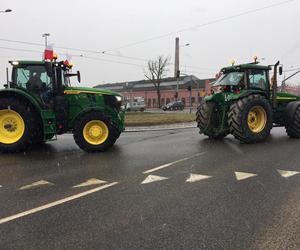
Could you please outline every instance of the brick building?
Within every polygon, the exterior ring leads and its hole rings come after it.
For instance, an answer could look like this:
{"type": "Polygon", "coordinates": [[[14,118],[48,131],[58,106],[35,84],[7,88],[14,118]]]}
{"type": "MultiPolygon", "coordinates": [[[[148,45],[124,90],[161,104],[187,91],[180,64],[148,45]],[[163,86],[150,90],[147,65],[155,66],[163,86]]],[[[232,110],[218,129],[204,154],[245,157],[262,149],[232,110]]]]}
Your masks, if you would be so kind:
{"type": "Polygon", "coordinates": [[[296,95],[298,95],[299,97],[300,93],[300,86],[298,85],[295,86],[291,85],[285,85],[283,89],[282,90],[282,91],[286,92],[296,95]]]}
{"type": "MultiPolygon", "coordinates": [[[[156,90],[152,82],[148,80],[142,80],[140,81],[124,82],[107,84],[103,84],[95,86],[97,88],[106,89],[121,93],[124,97],[125,100],[131,100],[135,97],[143,97],[147,108],[158,108],[158,103],[156,90]]],[[[200,79],[192,75],[187,76],[183,76],[178,79],[178,99],[182,101],[186,106],[197,106],[201,100],[206,94],[210,93],[210,82],[214,81],[214,78],[208,79],[200,79]],[[189,85],[191,87],[191,91],[188,90],[189,85]]],[[[160,86],[161,94],[161,105],[163,105],[175,100],[176,100],[175,95],[177,87],[177,79],[172,77],[162,79],[160,86]]]]}

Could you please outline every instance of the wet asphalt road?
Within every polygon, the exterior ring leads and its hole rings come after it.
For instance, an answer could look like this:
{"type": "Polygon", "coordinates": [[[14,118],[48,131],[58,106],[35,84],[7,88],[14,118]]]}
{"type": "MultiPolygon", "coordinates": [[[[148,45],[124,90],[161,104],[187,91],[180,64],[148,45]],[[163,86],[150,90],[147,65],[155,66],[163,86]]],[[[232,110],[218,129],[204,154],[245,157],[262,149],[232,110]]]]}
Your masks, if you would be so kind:
{"type": "Polygon", "coordinates": [[[124,133],[109,152],[98,154],[86,154],[76,147],[71,135],[61,136],[58,141],[48,143],[25,154],[0,155],[0,249],[300,249],[300,173],[300,140],[289,140],[282,128],[274,128],[271,137],[264,143],[253,145],[241,144],[230,136],[222,141],[212,142],[199,135],[197,129],[188,129],[135,133],[124,133]],[[90,179],[106,181],[107,183],[73,187],[90,179]],[[40,180],[41,185],[25,187],[40,180]],[[160,180],[143,184],[156,178],[160,180]],[[281,172],[277,170],[294,171],[296,172],[281,172]],[[84,192],[94,190],[89,195],[84,192]],[[81,193],[82,197],[73,196],[81,193]],[[60,205],[53,202],[62,201],[60,205]]]}

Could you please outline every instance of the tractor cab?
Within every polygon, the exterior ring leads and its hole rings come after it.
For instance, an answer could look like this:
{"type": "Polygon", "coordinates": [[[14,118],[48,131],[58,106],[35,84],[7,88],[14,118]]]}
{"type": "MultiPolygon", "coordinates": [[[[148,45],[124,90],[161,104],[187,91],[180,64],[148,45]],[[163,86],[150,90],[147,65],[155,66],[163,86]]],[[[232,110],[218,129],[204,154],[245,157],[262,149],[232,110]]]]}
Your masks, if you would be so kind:
{"type": "Polygon", "coordinates": [[[250,64],[245,64],[227,67],[221,69],[219,78],[213,85],[214,92],[226,92],[239,93],[246,90],[256,90],[264,92],[266,96],[270,96],[270,87],[269,72],[272,68],[268,66],[262,66],[255,63],[248,63],[250,64]]]}
{"type": "Polygon", "coordinates": [[[12,81],[8,84],[10,84],[9,88],[16,88],[27,92],[35,98],[40,104],[46,108],[53,107],[54,98],[58,95],[62,95],[65,88],[70,86],[70,81],[69,77],[72,76],[77,75],[80,82],[80,73],[78,72],[75,74],[70,73],[70,69],[72,68],[72,65],[65,64],[64,62],[56,62],[34,61],[10,61],[10,63],[13,67],[12,72],[12,81]]]}

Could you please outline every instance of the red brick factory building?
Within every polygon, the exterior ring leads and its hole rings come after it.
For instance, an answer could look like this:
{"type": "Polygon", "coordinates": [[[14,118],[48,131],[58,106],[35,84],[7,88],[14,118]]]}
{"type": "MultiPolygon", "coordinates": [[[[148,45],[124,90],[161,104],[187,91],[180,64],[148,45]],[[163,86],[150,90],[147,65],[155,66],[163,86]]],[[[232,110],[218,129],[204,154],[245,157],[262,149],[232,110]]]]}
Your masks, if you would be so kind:
{"type": "MultiPolygon", "coordinates": [[[[180,100],[187,106],[192,106],[196,107],[201,100],[204,96],[210,93],[210,83],[214,81],[214,78],[206,79],[200,79],[192,75],[187,76],[183,76],[178,79],[173,77],[164,78],[160,84],[161,96],[161,105],[163,105],[175,100],[177,99],[175,97],[177,86],[178,83],[178,100],[180,100]]],[[[139,81],[125,82],[106,84],[101,84],[94,87],[104,89],[111,90],[122,94],[125,100],[131,100],[135,97],[143,97],[147,108],[158,108],[157,92],[152,82],[148,80],[141,80],[139,81]]]]}

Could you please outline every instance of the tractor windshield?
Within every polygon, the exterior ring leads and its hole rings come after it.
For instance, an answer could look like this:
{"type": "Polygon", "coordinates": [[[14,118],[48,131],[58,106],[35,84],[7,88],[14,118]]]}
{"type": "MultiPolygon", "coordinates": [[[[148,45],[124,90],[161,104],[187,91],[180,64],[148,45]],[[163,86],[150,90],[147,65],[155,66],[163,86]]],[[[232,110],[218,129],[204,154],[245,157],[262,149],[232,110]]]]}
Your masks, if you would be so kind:
{"type": "Polygon", "coordinates": [[[236,85],[241,84],[241,83],[244,79],[244,72],[230,72],[222,75],[214,84],[214,86],[234,85],[236,85]]]}
{"type": "Polygon", "coordinates": [[[68,72],[68,70],[63,70],[61,71],[62,75],[62,82],[63,86],[71,86],[71,82],[69,76],[67,76],[68,72]]]}

